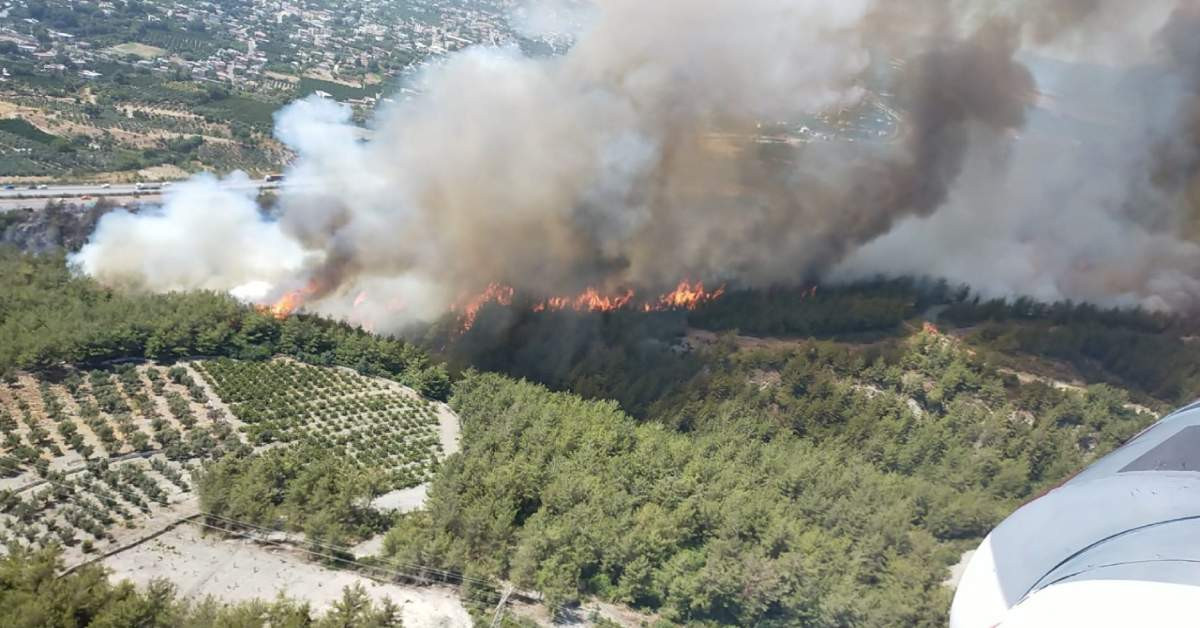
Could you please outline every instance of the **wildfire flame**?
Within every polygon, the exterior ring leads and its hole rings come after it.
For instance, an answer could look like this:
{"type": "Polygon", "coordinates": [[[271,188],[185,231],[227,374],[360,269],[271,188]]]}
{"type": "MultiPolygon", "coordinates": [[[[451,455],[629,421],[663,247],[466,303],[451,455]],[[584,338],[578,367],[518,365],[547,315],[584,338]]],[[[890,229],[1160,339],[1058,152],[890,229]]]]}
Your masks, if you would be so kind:
{"type": "Polygon", "coordinates": [[[317,287],[314,281],[309,281],[305,287],[287,292],[274,303],[257,307],[258,311],[272,316],[280,320],[286,319],[302,306],[308,298],[317,292],[317,287]]]}
{"type": "Polygon", "coordinates": [[[722,286],[711,292],[706,291],[702,281],[693,285],[687,280],[682,280],[673,291],[663,295],[659,299],[656,307],[650,308],[662,310],[679,309],[693,310],[699,306],[713,301],[719,298],[724,294],[725,286],[722,286]]]}
{"type": "MultiPolygon", "coordinates": [[[[571,310],[578,312],[608,312],[637,307],[645,312],[676,310],[691,310],[720,298],[725,292],[724,285],[712,291],[707,291],[702,282],[693,283],[683,279],[674,290],[635,306],[635,291],[631,288],[619,293],[607,294],[594,287],[588,287],[578,295],[549,297],[531,306],[534,312],[559,311],[571,310]]],[[[512,305],[515,294],[514,288],[505,284],[493,282],[477,295],[463,298],[449,309],[458,315],[458,333],[464,333],[474,325],[480,310],[485,304],[492,303],[504,306],[512,305]]],[[[303,288],[287,292],[273,304],[260,306],[259,311],[281,320],[287,318],[304,305],[305,301],[316,292],[316,286],[311,282],[303,288]]],[[[354,298],[353,308],[357,309],[371,299],[364,290],[354,298]]],[[[396,299],[388,304],[389,309],[404,309],[404,305],[396,299]]]]}
{"type": "Polygon", "coordinates": [[[299,290],[295,290],[285,294],[273,304],[266,306],[262,306],[258,309],[264,313],[270,314],[277,319],[282,320],[287,318],[304,303],[304,294],[299,290]]]}
{"type": "Polygon", "coordinates": [[[481,307],[488,303],[495,303],[506,306],[511,305],[515,290],[510,286],[493,282],[489,284],[482,293],[466,299],[455,305],[451,305],[451,311],[459,313],[459,323],[460,331],[464,332],[472,327],[481,307]]]}
{"type": "Polygon", "coordinates": [[[597,289],[589,287],[582,293],[574,297],[552,297],[532,307],[535,312],[549,311],[558,311],[570,309],[577,311],[591,311],[600,312],[621,309],[630,303],[634,296],[634,291],[630,289],[619,295],[603,295],[597,289]]]}
{"type": "MultiPolygon", "coordinates": [[[[634,307],[635,291],[630,289],[614,294],[607,294],[594,287],[588,287],[582,293],[572,296],[552,296],[532,305],[532,312],[550,312],[570,310],[580,312],[609,312],[634,307]]],[[[693,283],[684,279],[673,291],[660,295],[657,299],[641,303],[640,309],[645,312],[676,310],[691,310],[720,298],[725,292],[724,285],[713,291],[707,291],[702,282],[693,283]]],[[[451,307],[451,311],[458,313],[458,331],[463,334],[472,327],[480,308],[487,303],[495,303],[501,305],[511,305],[515,292],[513,288],[504,284],[492,283],[481,293],[451,307]]]]}

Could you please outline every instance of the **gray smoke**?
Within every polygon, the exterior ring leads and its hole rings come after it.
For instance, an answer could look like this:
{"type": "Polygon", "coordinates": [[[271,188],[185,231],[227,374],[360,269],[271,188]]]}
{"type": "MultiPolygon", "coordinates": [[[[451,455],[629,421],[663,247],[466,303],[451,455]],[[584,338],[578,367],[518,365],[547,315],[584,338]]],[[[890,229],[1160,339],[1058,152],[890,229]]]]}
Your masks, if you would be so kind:
{"type": "MultiPolygon", "coordinates": [[[[1193,312],[1200,306],[1200,247],[1196,242],[1196,151],[1200,143],[1196,123],[1200,27],[1192,3],[1149,4],[1143,9],[1160,21],[1130,16],[1127,31],[1117,30],[1099,2],[1064,3],[1068,10],[1054,17],[1073,26],[1069,36],[1077,41],[1090,35],[1102,41],[1128,41],[1135,31],[1144,34],[1145,41],[1128,49],[1132,56],[1125,65],[1069,65],[1043,54],[1026,54],[1025,61],[1034,71],[1042,101],[1018,140],[996,153],[975,147],[964,159],[963,171],[945,203],[933,215],[903,220],[890,232],[854,252],[829,274],[836,279],[876,274],[928,274],[966,283],[989,296],[1028,295],[1047,300],[1067,298],[1105,304],[1193,312]],[[1081,20],[1070,20],[1071,11],[1089,7],[1098,11],[1081,20]],[[1081,30],[1090,20],[1107,26],[1097,33],[1081,30]],[[1134,50],[1150,51],[1139,58],[1134,50]]],[[[1124,12],[1140,4],[1123,2],[1118,8],[1124,12]]]]}
{"type": "Polygon", "coordinates": [[[106,218],[76,260],[84,271],[110,283],[151,290],[205,287],[268,300],[287,290],[307,285],[313,309],[357,320],[395,322],[435,315],[455,299],[497,280],[534,295],[633,286],[654,290],[687,278],[765,285],[891,272],[945,275],[993,293],[1077,298],[1178,308],[1195,306],[1197,258],[1179,198],[1194,174],[1162,167],[1195,148],[1195,121],[1182,108],[1196,101],[1194,29],[1180,2],[1014,2],[822,0],[603,0],[587,6],[560,1],[524,12],[526,31],[569,20],[575,43],[564,56],[530,58],[511,48],[472,47],[425,69],[417,96],[378,113],[369,142],[360,142],[345,107],[316,98],[295,103],[277,115],[277,135],[297,153],[275,221],[257,216],[244,195],[209,178],[177,188],[155,214],[106,218]],[[893,142],[810,142],[780,150],[755,141],[763,124],[862,109],[876,98],[869,87],[892,61],[900,67],[889,80],[905,122],[893,142]],[[1105,132],[1062,135],[1043,109],[1076,106],[1056,101],[1055,89],[1075,87],[1063,60],[1101,62],[1124,56],[1120,80],[1097,81],[1108,108],[1080,114],[1105,132]],[[1159,101],[1149,110],[1136,102],[1151,84],[1159,101]],[[1192,139],[1181,140],[1178,130],[1189,123],[1192,139]]]}

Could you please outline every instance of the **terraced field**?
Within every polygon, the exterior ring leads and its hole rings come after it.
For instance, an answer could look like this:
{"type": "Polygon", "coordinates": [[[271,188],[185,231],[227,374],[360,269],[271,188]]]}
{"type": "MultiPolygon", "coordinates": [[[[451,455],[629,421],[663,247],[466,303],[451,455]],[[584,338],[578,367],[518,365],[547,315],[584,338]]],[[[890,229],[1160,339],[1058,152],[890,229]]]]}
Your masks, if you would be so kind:
{"type": "Polygon", "coordinates": [[[61,544],[68,565],[112,551],[199,511],[190,471],[234,448],[285,446],[290,443],[315,442],[353,460],[362,467],[386,472],[391,488],[411,487],[427,480],[442,453],[437,407],[397,383],[362,376],[345,369],[314,367],[286,360],[246,362],[223,359],[173,365],[129,364],[87,371],[69,371],[47,379],[24,374],[0,387],[0,547],[10,542],[34,546],[61,544]]]}

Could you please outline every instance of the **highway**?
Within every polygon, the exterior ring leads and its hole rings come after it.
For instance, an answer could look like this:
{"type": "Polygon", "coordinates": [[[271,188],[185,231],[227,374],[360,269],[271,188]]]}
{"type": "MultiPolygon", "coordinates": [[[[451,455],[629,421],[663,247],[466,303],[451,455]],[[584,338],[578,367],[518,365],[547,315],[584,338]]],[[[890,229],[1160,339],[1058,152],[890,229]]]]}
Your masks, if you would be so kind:
{"type": "MultiPolygon", "coordinates": [[[[158,183],[128,184],[67,184],[35,186],[24,185],[0,188],[0,211],[15,209],[38,208],[44,207],[46,202],[53,200],[84,202],[102,197],[121,203],[140,201],[145,202],[153,202],[159,200],[163,192],[179,182],[163,182],[158,183]]],[[[230,187],[234,189],[243,189],[259,191],[277,189],[283,181],[268,182],[257,180],[244,185],[230,187]]]]}
{"type": "MultiPolygon", "coordinates": [[[[162,183],[124,184],[71,184],[39,186],[35,189],[30,186],[16,186],[11,189],[7,186],[0,190],[0,198],[61,198],[85,196],[118,196],[159,195],[165,189],[178,182],[164,182],[162,183]]],[[[281,182],[251,181],[247,186],[235,186],[235,189],[273,189],[278,187],[281,182]]]]}

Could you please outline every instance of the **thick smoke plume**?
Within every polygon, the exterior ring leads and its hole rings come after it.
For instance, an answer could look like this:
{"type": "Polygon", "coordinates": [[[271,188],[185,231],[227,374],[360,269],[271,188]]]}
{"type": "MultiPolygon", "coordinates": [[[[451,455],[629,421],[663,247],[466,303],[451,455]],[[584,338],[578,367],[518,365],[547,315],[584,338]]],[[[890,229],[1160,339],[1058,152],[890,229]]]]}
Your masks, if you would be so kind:
{"type": "Polygon", "coordinates": [[[831,272],[834,277],[866,276],[882,271],[898,274],[926,274],[963,282],[988,295],[1027,295],[1046,300],[1068,298],[1105,304],[1194,313],[1200,306],[1200,248],[1197,244],[1197,152],[1200,142],[1196,120],[1200,107],[1200,24],[1195,3],[1105,3],[1082,2],[1052,3],[1060,9],[1030,31],[1041,40],[1045,23],[1070,28],[1063,36],[1085,50],[1125,51],[1131,56],[1120,66],[1104,65],[1105,54],[1087,65],[1071,54],[1072,66],[1053,58],[1027,55],[1028,65],[1038,71],[1040,100],[1020,140],[1007,143],[999,153],[976,146],[964,156],[961,175],[936,214],[902,220],[891,231],[854,252],[831,272]]]}
{"type": "MultiPolygon", "coordinates": [[[[884,273],[932,274],[966,282],[986,292],[1184,309],[1200,305],[1200,247],[1194,244],[1199,86],[1196,15],[1191,2],[918,0],[899,4],[882,0],[599,0],[591,5],[567,2],[575,43],[565,55],[531,58],[512,48],[473,47],[425,68],[417,96],[378,113],[370,141],[361,142],[346,107],[319,98],[297,102],[277,114],[276,134],[298,154],[273,218],[262,218],[232,180],[203,178],[174,190],[158,212],[107,216],[76,260],[84,271],[110,283],[151,290],[210,288],[265,299],[302,287],[311,308],[346,317],[396,322],[436,315],[456,299],[497,281],[535,295],[637,286],[654,291],[686,278],[761,286],[884,273]],[[886,92],[901,119],[896,136],[876,141],[808,141],[781,149],[761,142],[763,124],[869,108],[886,92]]],[[[520,27],[533,30],[558,13],[548,4],[526,10],[520,27]]]]}

